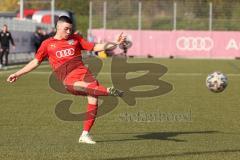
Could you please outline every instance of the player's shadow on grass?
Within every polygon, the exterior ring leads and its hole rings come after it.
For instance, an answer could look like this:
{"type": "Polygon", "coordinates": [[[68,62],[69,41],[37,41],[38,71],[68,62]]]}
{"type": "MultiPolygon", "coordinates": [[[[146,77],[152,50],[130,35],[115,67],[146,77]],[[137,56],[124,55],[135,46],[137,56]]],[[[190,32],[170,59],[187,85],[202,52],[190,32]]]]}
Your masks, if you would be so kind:
{"type": "Polygon", "coordinates": [[[122,134],[133,135],[131,134],[135,135],[133,137],[135,138],[125,139],[112,140],[98,141],[99,142],[107,142],[124,141],[129,141],[146,140],[164,140],[178,142],[186,142],[188,141],[175,138],[180,135],[186,135],[191,134],[189,135],[196,134],[211,134],[220,133],[217,131],[191,131],[189,132],[163,132],[145,133],[118,133],[118,135],[124,135],[122,134]]]}
{"type": "MultiPolygon", "coordinates": [[[[146,155],[142,156],[128,157],[130,156],[126,157],[109,158],[106,160],[126,160],[133,159],[131,160],[148,159],[154,159],[159,158],[157,159],[163,158],[174,157],[191,156],[197,155],[195,156],[204,155],[209,155],[213,154],[212,155],[220,153],[235,153],[240,152],[240,149],[224,149],[226,150],[222,149],[224,150],[202,151],[191,152],[175,153],[164,154],[156,155],[146,155]]],[[[104,160],[106,159],[102,159],[100,160],[104,160]]]]}
{"type": "Polygon", "coordinates": [[[165,132],[149,133],[141,135],[137,135],[133,137],[136,137],[140,139],[145,139],[162,140],[167,140],[177,142],[186,142],[186,140],[176,139],[175,137],[180,135],[193,134],[211,134],[218,133],[218,131],[195,131],[191,132],[165,132]]]}
{"type": "MultiPolygon", "coordinates": [[[[115,134],[119,136],[120,135],[134,135],[135,139],[125,139],[117,140],[101,141],[104,142],[125,141],[129,141],[134,140],[134,141],[139,140],[147,140],[145,139],[154,140],[167,140],[177,142],[186,142],[186,141],[173,138],[180,135],[184,135],[201,134],[199,135],[206,134],[214,134],[221,133],[223,132],[215,131],[192,131],[188,132],[165,132],[145,133],[110,133],[111,135],[115,134]]],[[[195,156],[204,155],[212,155],[220,153],[222,154],[223,153],[227,154],[228,153],[239,153],[240,151],[240,149],[223,149],[221,150],[216,150],[208,151],[210,150],[202,151],[197,151],[191,152],[191,151],[179,153],[170,153],[154,155],[148,155],[129,157],[130,156],[124,157],[120,157],[110,158],[106,158],[109,160],[126,160],[131,159],[135,160],[144,159],[157,159],[173,157],[172,158],[176,157],[191,156],[197,155],[195,156]]],[[[101,159],[101,160],[105,160],[106,159],[101,159]]]]}

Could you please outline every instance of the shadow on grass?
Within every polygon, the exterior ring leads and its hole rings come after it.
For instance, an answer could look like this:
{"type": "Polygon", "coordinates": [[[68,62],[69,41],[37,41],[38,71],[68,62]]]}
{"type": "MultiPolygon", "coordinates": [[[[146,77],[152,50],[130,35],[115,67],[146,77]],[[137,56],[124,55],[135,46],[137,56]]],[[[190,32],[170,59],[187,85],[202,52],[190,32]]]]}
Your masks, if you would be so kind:
{"type": "MultiPolygon", "coordinates": [[[[186,156],[197,155],[201,155],[223,153],[233,153],[240,152],[240,149],[231,150],[229,149],[225,149],[227,150],[223,150],[207,151],[191,152],[175,153],[166,154],[156,155],[143,156],[127,157],[111,158],[109,159],[108,157],[108,160],[125,160],[134,159],[132,160],[138,159],[136,160],[141,159],[149,159],[156,158],[160,159],[160,158],[177,157],[186,156]]],[[[103,158],[102,160],[104,160],[103,158]]]]}
{"type": "Polygon", "coordinates": [[[175,138],[180,135],[195,134],[211,134],[220,133],[217,131],[191,131],[189,132],[163,132],[145,133],[113,133],[111,134],[124,135],[122,134],[130,135],[134,135],[130,137],[134,137],[135,138],[125,139],[110,140],[98,141],[99,142],[109,142],[129,141],[146,140],[165,140],[177,142],[186,142],[188,141],[175,138]]]}

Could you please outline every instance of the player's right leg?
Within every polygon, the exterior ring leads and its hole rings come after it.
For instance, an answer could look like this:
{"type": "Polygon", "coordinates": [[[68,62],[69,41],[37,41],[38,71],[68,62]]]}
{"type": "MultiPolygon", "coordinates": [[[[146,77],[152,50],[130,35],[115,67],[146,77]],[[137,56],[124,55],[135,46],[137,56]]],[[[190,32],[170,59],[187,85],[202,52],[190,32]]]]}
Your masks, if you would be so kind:
{"type": "Polygon", "coordinates": [[[114,96],[119,96],[119,97],[123,96],[123,94],[124,92],[120,90],[113,87],[111,87],[107,88],[100,84],[96,81],[89,83],[90,82],[79,81],[75,81],[73,85],[73,89],[76,91],[84,92],[89,95],[94,96],[109,96],[107,95],[114,96]]]}
{"type": "Polygon", "coordinates": [[[68,91],[77,92],[82,92],[86,94],[86,95],[90,95],[94,97],[99,96],[121,96],[123,95],[123,91],[116,89],[113,87],[107,88],[100,84],[98,82],[88,69],[89,68],[87,68],[83,66],[81,68],[71,72],[70,74],[66,76],[64,80],[64,84],[68,91]]]}

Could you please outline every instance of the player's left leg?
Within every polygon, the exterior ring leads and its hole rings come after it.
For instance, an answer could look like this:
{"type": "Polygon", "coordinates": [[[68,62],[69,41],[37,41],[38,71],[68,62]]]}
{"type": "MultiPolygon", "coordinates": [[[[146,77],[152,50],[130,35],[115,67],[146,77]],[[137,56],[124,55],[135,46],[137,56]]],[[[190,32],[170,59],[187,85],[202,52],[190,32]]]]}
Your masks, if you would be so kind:
{"type": "Polygon", "coordinates": [[[96,142],[92,140],[91,135],[90,137],[89,133],[94,123],[96,117],[98,105],[98,98],[96,97],[88,96],[88,104],[87,109],[86,118],[83,124],[83,131],[79,139],[79,143],[95,144],[96,142]]]}

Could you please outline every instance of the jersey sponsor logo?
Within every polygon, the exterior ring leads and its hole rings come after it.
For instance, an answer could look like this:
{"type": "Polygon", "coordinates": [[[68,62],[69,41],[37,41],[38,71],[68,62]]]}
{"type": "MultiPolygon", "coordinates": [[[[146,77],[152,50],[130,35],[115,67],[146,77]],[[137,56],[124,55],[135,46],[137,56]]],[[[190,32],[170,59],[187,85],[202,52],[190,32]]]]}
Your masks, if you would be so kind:
{"type": "Polygon", "coordinates": [[[192,51],[209,51],[213,48],[214,44],[213,40],[209,37],[179,37],[177,40],[176,45],[179,50],[192,51]]]}
{"type": "Polygon", "coordinates": [[[67,48],[69,49],[59,50],[61,51],[56,51],[56,57],[58,58],[62,58],[74,55],[75,51],[74,48],[67,48]]]}
{"type": "Polygon", "coordinates": [[[73,45],[74,44],[74,40],[72,39],[67,41],[69,42],[68,43],[69,45],[73,45]]]}

